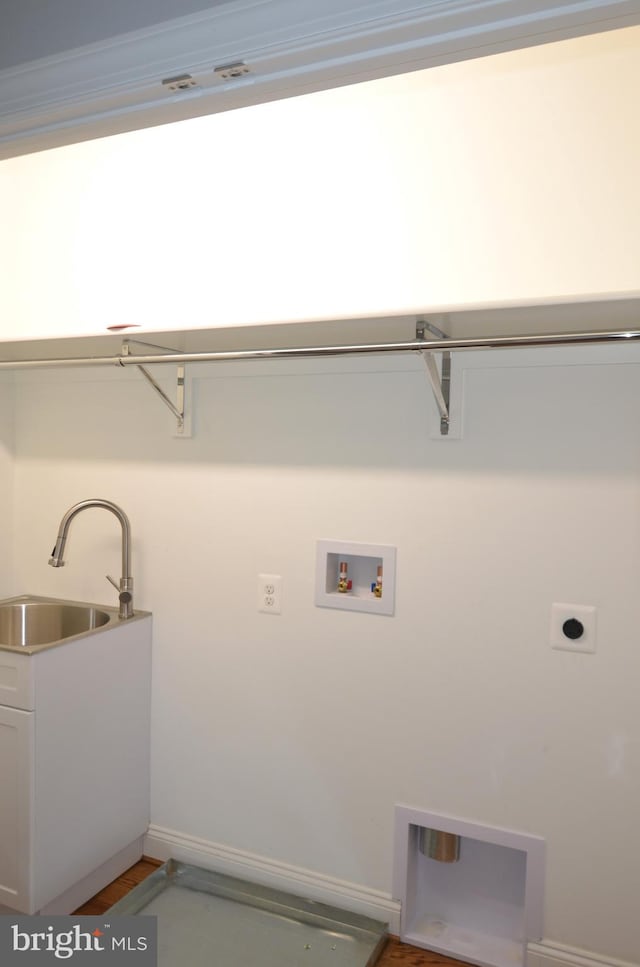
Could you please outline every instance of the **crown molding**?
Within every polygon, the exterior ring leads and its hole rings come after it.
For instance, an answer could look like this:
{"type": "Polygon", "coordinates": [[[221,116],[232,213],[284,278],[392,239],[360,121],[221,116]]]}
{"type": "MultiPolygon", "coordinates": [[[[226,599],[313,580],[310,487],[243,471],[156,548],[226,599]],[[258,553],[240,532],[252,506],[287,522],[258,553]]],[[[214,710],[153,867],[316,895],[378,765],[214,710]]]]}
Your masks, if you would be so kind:
{"type": "Polygon", "coordinates": [[[235,0],[206,12],[174,20],[0,72],[0,158],[87,139],[341,85],[556,40],[640,23],[640,0],[577,0],[561,3],[544,0],[429,0],[419,3],[402,0],[324,0],[321,6],[314,0],[235,0]],[[235,80],[223,82],[213,68],[238,61],[246,62],[251,72],[235,80]],[[173,93],[161,81],[180,74],[190,74],[197,86],[173,93]]]}

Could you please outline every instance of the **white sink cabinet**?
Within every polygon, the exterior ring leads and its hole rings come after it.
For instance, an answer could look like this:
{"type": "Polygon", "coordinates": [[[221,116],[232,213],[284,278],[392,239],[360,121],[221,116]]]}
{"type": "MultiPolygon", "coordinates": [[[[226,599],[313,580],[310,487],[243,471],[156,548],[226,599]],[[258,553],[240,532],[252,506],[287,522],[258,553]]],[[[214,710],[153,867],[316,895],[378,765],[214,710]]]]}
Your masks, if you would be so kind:
{"type": "Polygon", "coordinates": [[[142,839],[149,824],[149,748],[151,669],[151,615],[142,614],[112,627],[44,649],[0,648],[0,912],[69,913],[136,861],[142,855],[142,839]]]}

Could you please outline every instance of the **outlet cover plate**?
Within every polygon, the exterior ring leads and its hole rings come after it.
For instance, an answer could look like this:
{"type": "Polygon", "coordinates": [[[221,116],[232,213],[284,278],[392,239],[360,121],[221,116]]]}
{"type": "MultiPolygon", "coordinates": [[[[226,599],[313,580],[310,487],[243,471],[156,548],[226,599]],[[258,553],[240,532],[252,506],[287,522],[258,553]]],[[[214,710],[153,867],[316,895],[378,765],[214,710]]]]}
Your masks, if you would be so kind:
{"type": "Polygon", "coordinates": [[[258,611],[264,613],[278,615],[282,612],[282,575],[259,573],[258,578],[258,611]]]}
{"type": "Polygon", "coordinates": [[[567,603],[554,603],[551,608],[550,643],[553,649],[573,652],[596,653],[596,607],[567,603]],[[569,638],[563,631],[563,626],[569,619],[575,619],[583,624],[584,631],[580,638],[574,639],[569,638]]]}

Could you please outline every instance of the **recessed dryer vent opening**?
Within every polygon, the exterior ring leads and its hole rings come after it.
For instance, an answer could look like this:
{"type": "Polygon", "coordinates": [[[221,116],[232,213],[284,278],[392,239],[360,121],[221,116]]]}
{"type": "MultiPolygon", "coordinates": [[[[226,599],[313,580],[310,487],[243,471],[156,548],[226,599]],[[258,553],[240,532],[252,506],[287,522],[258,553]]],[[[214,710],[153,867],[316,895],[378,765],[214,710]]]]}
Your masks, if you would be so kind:
{"type": "Polygon", "coordinates": [[[527,942],[541,939],[544,877],[544,841],[539,837],[487,826],[403,806],[395,806],[394,897],[401,901],[401,938],[404,942],[486,967],[524,967],[527,942]],[[450,849],[439,855],[435,844],[450,849]],[[451,850],[455,841],[458,847],[455,860],[451,850]]]}

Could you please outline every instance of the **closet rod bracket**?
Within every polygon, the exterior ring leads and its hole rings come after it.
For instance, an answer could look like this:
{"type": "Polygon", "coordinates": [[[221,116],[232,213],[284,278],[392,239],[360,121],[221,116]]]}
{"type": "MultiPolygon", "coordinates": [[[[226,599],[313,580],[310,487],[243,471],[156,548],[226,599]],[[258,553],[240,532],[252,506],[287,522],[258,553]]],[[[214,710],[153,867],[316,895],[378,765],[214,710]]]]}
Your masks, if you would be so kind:
{"type": "MultiPolygon", "coordinates": [[[[177,422],[176,435],[180,436],[185,433],[185,365],[177,364],[176,389],[176,400],[175,405],[145,367],[140,364],[136,364],[136,368],[140,371],[149,384],[175,417],[177,422]]],[[[121,356],[132,357],[129,339],[122,342],[121,356]]],[[[143,343],[141,345],[153,345],[143,343]]],[[[164,347],[153,347],[164,349],[164,347]]]]}
{"type": "MultiPolygon", "coordinates": [[[[451,353],[443,349],[440,372],[432,351],[422,351],[432,391],[440,416],[440,436],[448,436],[450,426],[450,396],[451,374],[451,353]]],[[[426,332],[439,339],[446,340],[448,336],[436,326],[423,320],[417,320],[416,327],[416,339],[420,341],[426,341],[426,332]]]]}

